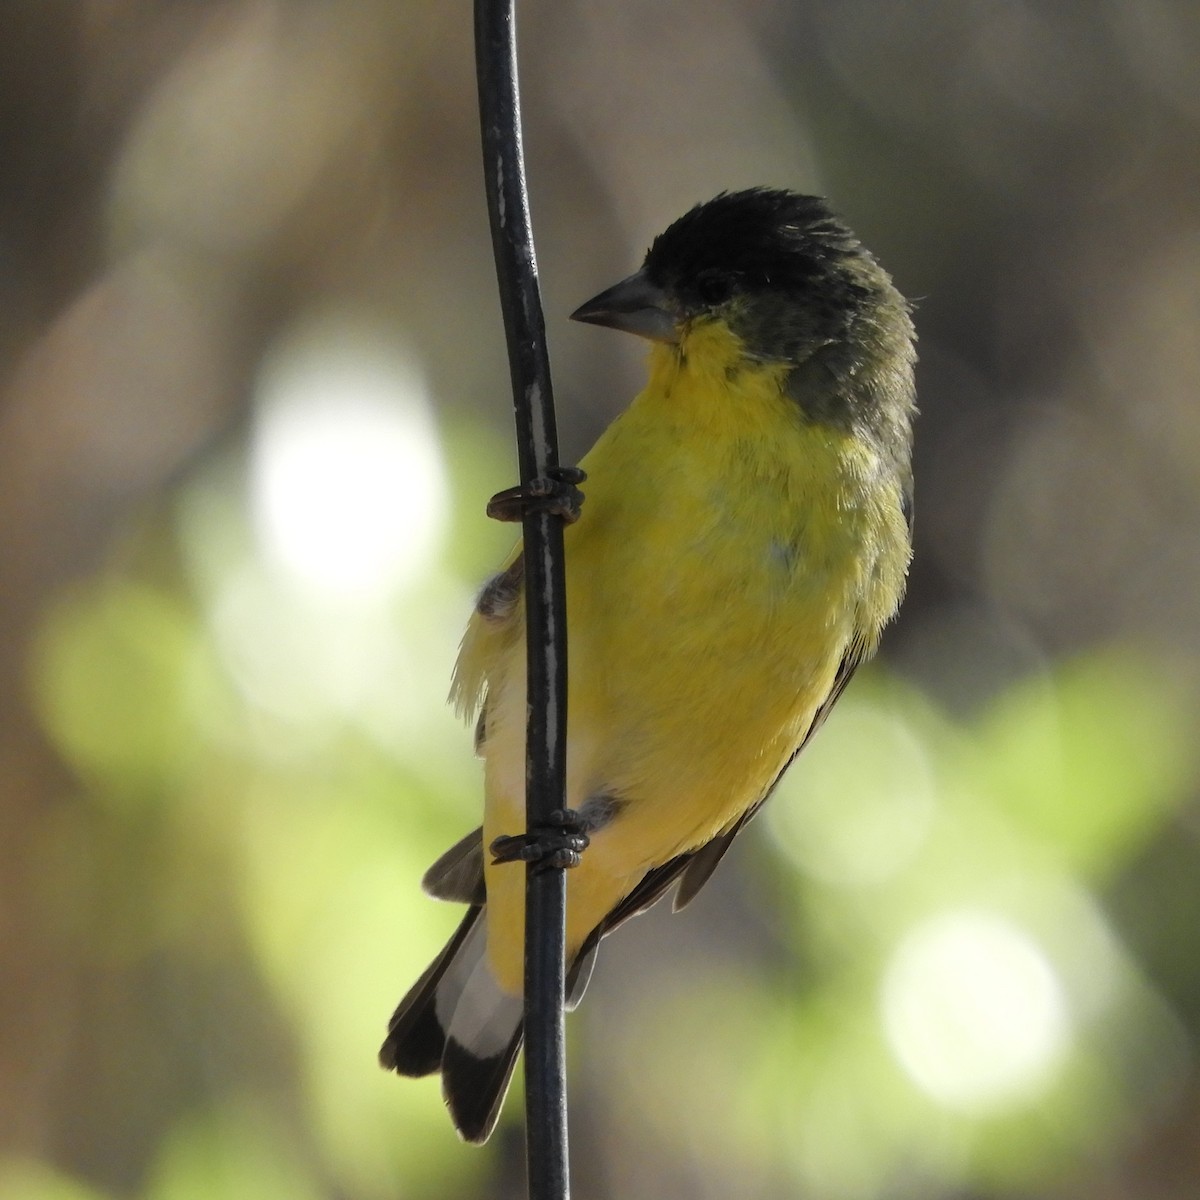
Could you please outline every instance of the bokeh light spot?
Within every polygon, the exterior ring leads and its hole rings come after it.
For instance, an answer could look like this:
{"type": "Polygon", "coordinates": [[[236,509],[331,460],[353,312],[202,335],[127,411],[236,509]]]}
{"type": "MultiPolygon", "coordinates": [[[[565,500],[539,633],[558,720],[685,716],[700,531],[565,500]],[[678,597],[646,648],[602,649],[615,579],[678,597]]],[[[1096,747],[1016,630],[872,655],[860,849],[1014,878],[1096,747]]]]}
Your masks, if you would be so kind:
{"type": "Polygon", "coordinates": [[[1071,1040],[1071,1023],[1060,981],[1042,950],[1024,930],[1000,915],[983,911],[958,910],[937,915],[916,927],[902,940],[887,970],[882,995],[884,1023],[894,1052],[913,1081],[934,1099],[951,1109],[976,1113],[1009,1108],[1036,1094],[1050,1081],[1071,1040]]]}
{"type": "Polygon", "coordinates": [[[350,601],[384,599],[420,575],[436,550],[446,520],[447,490],[440,446],[423,383],[411,362],[369,331],[344,321],[321,321],[291,337],[268,360],[260,383],[252,452],[252,500],[257,533],[268,558],[304,589],[350,601]]]}

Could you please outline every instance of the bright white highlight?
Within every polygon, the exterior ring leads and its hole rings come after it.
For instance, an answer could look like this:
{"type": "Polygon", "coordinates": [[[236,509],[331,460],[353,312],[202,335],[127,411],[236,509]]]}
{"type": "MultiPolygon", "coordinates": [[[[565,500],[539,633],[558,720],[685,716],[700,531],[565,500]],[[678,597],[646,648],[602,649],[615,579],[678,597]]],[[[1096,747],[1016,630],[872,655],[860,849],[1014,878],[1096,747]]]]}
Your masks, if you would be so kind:
{"type": "Polygon", "coordinates": [[[1070,1020],[1060,982],[1042,950],[1024,930],[999,914],[962,910],[936,916],[910,931],[896,951],[885,976],[882,999],[885,1027],[895,1055],[918,1087],[948,1108],[975,1113],[1001,1110],[1033,1097],[1049,1083],[1071,1040],[1070,1020]]]}
{"type": "Polygon", "coordinates": [[[323,322],[300,332],[273,354],[261,379],[253,441],[252,500],[256,530],[267,556],[302,587],[332,599],[358,601],[385,600],[427,568],[445,525],[447,492],[440,447],[423,383],[408,360],[394,351],[382,338],[346,322],[323,322]]]}

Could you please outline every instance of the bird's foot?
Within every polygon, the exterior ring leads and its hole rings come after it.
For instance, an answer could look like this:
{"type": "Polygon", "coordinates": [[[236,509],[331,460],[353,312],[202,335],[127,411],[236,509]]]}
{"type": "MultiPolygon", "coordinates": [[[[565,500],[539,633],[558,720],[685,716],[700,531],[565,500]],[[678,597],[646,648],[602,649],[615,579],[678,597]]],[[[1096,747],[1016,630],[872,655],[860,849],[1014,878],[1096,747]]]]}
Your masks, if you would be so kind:
{"type": "Polygon", "coordinates": [[[546,512],[559,516],[568,525],[578,520],[585,496],[577,485],[585,481],[587,475],[581,468],[560,466],[548,469],[547,476],[533,479],[526,485],[506,489],[493,496],[488,502],[486,511],[488,516],[501,521],[512,522],[521,521],[528,512],[546,512]]]}
{"type": "Polygon", "coordinates": [[[534,825],[529,832],[519,835],[497,837],[490,845],[493,865],[517,862],[532,863],[537,871],[553,868],[567,869],[578,866],[589,841],[579,814],[575,810],[561,809],[553,812],[545,820],[534,825]]]}

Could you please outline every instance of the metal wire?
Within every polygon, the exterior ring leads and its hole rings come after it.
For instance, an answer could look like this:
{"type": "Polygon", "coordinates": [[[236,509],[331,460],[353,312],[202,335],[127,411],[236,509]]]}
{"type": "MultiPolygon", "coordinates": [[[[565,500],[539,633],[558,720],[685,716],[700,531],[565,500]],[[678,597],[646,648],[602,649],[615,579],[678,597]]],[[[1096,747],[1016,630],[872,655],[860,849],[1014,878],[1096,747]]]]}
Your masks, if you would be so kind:
{"type": "MultiPolygon", "coordinates": [[[[526,485],[558,465],[556,423],[523,164],[516,54],[514,0],[475,0],[475,36],[486,193],[510,364],[521,483],[526,485]]],[[[565,878],[562,869],[536,870],[528,867],[526,896],[525,1023],[526,1141],[530,1200],[566,1200],[569,1194],[563,1009],[564,983],[565,878]]],[[[527,632],[527,828],[531,828],[565,803],[567,677],[565,577],[561,518],[544,512],[528,512],[523,519],[527,632]]]]}

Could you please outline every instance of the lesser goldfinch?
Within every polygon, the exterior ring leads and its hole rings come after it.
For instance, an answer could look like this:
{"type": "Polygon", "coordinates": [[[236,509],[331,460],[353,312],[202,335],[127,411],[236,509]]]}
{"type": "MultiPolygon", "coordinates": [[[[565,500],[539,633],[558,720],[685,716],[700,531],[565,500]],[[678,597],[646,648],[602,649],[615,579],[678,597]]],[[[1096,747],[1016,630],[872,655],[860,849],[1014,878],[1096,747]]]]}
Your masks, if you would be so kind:
{"type": "MultiPolygon", "coordinates": [[[[827,715],[857,667],[871,656],[902,598],[911,550],[914,332],[908,305],[876,261],[820,198],[763,188],[721,195],[692,209],[653,241],[640,270],[579,308],[572,317],[649,338],[649,383],[585,456],[582,517],[565,529],[569,653],[567,806],[575,811],[591,842],[567,877],[568,1007],[581,999],[600,939],[676,886],[675,909],[689,902],[827,715]]],[[[477,748],[485,761],[484,824],[443,855],[423,879],[428,894],[470,905],[455,935],[396,1009],[380,1057],[383,1065],[410,1077],[441,1071],[445,1100],[461,1137],[482,1143],[495,1124],[521,1043],[525,869],[491,861],[484,848],[525,826],[525,627],[520,554],[484,588],[463,638],[451,699],[466,716],[478,711],[477,748]]]]}

